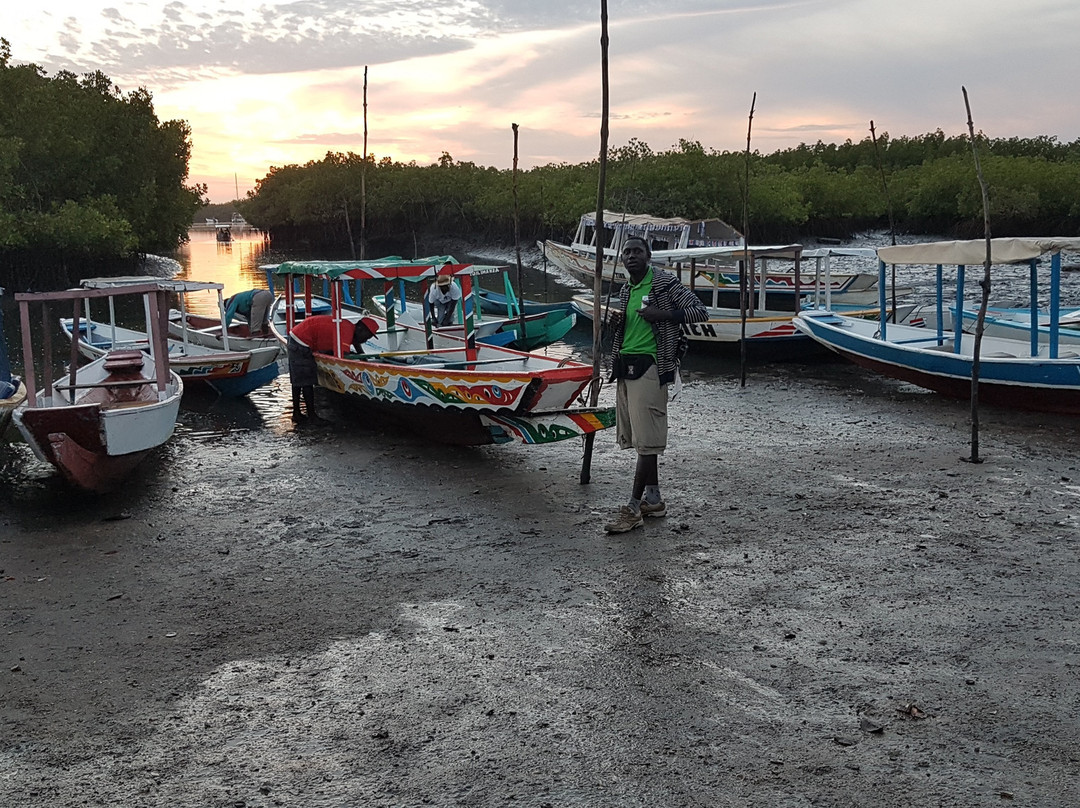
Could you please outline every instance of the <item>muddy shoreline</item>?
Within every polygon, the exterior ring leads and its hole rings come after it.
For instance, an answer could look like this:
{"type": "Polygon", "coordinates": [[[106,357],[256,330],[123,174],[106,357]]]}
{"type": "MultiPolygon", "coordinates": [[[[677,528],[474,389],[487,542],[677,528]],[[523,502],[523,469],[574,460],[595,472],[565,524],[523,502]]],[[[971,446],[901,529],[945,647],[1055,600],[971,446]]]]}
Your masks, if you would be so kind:
{"type": "Polygon", "coordinates": [[[177,435],[127,490],[108,499],[74,495],[21,447],[0,450],[0,614],[3,618],[0,805],[246,806],[437,805],[619,806],[988,805],[1071,806],[1080,801],[1078,636],[1077,433],[1068,418],[983,410],[982,464],[968,464],[968,407],[843,365],[757,366],[741,388],[735,364],[707,356],[690,363],[660,474],[671,515],[618,538],[604,535],[600,525],[626,497],[633,461],[606,432],[597,437],[590,484],[580,485],[580,446],[447,448],[357,419],[348,404],[320,390],[325,427],[294,427],[278,393],[233,406],[185,407],[177,435]]]}

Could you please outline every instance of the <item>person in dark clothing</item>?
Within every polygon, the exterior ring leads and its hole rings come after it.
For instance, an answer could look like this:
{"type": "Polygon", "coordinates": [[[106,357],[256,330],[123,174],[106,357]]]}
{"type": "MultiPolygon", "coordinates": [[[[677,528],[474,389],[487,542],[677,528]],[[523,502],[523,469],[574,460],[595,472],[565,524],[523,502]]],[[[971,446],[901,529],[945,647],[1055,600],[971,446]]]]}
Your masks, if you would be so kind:
{"type": "Polygon", "coordinates": [[[612,380],[616,380],[616,439],[621,449],[636,449],[637,460],[630,499],[604,528],[609,533],[625,533],[643,524],[643,516],[660,517],[666,515],[666,506],[661,495],[658,476],[658,457],[666,449],[668,429],[667,411],[669,386],[679,373],[678,360],[687,345],[680,324],[708,320],[708,311],[697,296],[683,285],[674,274],[650,265],[651,249],[644,239],[633,237],[625,241],[622,258],[630,280],[620,291],[618,307],[612,315],[614,327],[612,380]]]}
{"type": "Polygon", "coordinates": [[[262,289],[252,289],[247,291],[238,293],[225,299],[225,319],[224,326],[227,331],[237,313],[243,316],[247,319],[250,337],[270,337],[269,314],[274,298],[270,291],[262,289]]]}
{"type": "Polygon", "coordinates": [[[363,353],[363,344],[378,332],[378,324],[373,318],[365,317],[355,322],[344,320],[336,323],[332,315],[315,315],[306,318],[295,325],[289,335],[288,344],[288,360],[292,398],[292,420],[298,421],[304,418],[315,418],[314,387],[317,382],[317,367],[314,354],[320,353],[336,355],[340,343],[342,354],[350,352],[363,353]],[[301,412],[301,398],[304,403],[304,413],[301,412]]]}

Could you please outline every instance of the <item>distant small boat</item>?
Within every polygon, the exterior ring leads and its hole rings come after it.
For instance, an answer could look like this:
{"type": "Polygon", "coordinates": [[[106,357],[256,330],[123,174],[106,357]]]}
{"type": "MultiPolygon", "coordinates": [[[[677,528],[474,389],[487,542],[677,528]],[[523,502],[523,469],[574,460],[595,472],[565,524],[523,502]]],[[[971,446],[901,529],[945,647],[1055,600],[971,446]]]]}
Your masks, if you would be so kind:
{"type": "Polygon", "coordinates": [[[143,284],[101,289],[76,289],[57,292],[16,294],[20,306],[26,373],[27,401],[12,416],[22,435],[39,459],[51,463],[74,485],[93,492],[114,491],[151,450],[168,441],[174,430],[183,388],[182,379],[168,367],[162,319],[168,305],[168,292],[152,280],[143,284]],[[41,305],[43,316],[50,319],[49,304],[71,302],[76,331],[85,301],[109,299],[126,295],[142,296],[147,320],[148,350],[113,350],[79,368],[79,353],[73,343],[69,372],[54,381],[49,337],[50,321],[43,322],[45,333],[41,355],[35,354],[29,313],[30,305],[41,305]]]}

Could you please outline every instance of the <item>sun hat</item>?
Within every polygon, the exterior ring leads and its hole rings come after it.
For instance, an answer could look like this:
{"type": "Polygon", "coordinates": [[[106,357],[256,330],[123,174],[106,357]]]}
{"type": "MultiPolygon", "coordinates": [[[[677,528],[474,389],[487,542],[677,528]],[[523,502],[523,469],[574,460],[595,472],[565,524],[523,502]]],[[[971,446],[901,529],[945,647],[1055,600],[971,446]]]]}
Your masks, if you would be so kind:
{"type": "Polygon", "coordinates": [[[443,287],[449,286],[451,283],[451,277],[448,275],[438,275],[436,278],[436,282],[438,286],[443,287]]]}

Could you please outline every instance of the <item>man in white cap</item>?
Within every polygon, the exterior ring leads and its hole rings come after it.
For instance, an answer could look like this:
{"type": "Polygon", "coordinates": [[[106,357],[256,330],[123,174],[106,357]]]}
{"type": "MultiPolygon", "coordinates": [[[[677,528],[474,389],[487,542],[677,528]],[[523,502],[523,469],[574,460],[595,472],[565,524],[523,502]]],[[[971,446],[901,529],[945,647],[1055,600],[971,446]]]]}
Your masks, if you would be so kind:
{"type": "Polygon", "coordinates": [[[449,326],[454,324],[457,306],[462,297],[461,289],[454,283],[449,275],[440,274],[436,277],[436,282],[431,285],[427,296],[432,322],[435,327],[449,326]]]}

